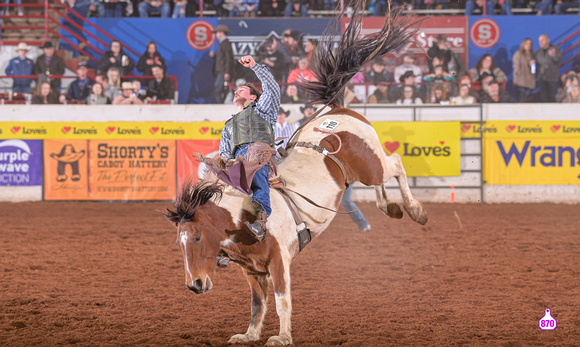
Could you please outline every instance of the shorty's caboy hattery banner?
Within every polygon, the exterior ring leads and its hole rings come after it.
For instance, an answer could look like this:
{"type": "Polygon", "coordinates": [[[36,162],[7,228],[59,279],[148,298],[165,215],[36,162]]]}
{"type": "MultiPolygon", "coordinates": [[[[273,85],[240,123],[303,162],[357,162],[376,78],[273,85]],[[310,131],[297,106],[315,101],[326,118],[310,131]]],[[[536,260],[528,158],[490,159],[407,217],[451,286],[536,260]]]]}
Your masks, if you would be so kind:
{"type": "Polygon", "coordinates": [[[390,155],[396,153],[402,157],[403,164],[408,176],[417,177],[427,177],[460,176],[460,122],[373,122],[372,125],[375,129],[386,153],[390,155]]]}

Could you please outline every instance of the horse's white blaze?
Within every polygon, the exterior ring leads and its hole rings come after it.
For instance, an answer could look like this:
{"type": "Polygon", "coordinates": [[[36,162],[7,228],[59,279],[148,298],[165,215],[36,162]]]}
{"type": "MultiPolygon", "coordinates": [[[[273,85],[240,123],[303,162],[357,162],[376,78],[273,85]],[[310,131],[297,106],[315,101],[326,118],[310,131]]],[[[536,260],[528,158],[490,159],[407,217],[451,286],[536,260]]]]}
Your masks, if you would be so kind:
{"type": "Polygon", "coordinates": [[[187,255],[187,242],[189,237],[187,232],[185,231],[181,231],[180,234],[180,241],[182,245],[182,249],[184,256],[185,267],[186,271],[189,276],[189,280],[193,282],[193,276],[190,269],[189,262],[188,263],[189,258],[187,255]]]}

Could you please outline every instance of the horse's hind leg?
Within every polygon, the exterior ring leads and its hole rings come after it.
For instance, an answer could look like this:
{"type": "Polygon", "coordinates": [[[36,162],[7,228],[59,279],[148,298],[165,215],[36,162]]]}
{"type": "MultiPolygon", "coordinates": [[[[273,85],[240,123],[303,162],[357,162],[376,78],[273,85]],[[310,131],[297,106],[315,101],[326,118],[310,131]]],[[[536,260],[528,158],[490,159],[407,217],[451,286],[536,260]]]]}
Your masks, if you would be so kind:
{"type": "Polygon", "coordinates": [[[386,192],[384,184],[393,176],[397,179],[404,204],[404,208],[413,220],[423,225],[427,222],[428,219],[427,214],[422,205],[412,194],[409,187],[405,170],[402,163],[401,158],[397,153],[387,157],[387,165],[385,178],[384,183],[374,188],[377,194],[377,206],[386,214],[392,217],[401,215],[400,209],[395,203],[388,204],[388,201],[386,197],[386,192]],[[387,208],[385,212],[385,204],[387,208]]]}
{"type": "Polygon", "coordinates": [[[244,273],[247,279],[251,289],[251,320],[247,332],[244,334],[238,334],[231,337],[228,343],[238,343],[256,341],[260,339],[261,332],[265,315],[267,310],[267,299],[269,284],[269,279],[267,275],[249,275],[245,269],[244,273]]]}

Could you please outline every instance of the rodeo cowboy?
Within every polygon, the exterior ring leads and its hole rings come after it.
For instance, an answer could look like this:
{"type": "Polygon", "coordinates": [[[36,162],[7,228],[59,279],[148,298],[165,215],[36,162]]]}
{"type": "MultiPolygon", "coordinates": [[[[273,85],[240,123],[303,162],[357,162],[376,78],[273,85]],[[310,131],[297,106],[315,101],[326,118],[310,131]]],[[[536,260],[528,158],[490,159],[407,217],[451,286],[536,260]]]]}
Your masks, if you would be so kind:
{"type": "MultiPolygon", "coordinates": [[[[225,124],[221,137],[219,151],[221,158],[228,160],[241,156],[249,159],[251,154],[261,150],[267,156],[271,155],[275,137],[273,128],[277,120],[277,114],[280,104],[280,88],[273,76],[265,65],[257,64],[252,56],[247,55],[238,60],[244,67],[249,68],[256,74],[262,85],[263,92],[261,93],[251,84],[247,83],[237,88],[232,101],[237,108],[238,113],[234,114],[225,124]]],[[[252,203],[256,212],[256,219],[254,223],[244,222],[259,242],[265,238],[267,217],[271,214],[270,195],[268,181],[269,172],[267,166],[262,166],[254,175],[251,183],[252,203]]]]}

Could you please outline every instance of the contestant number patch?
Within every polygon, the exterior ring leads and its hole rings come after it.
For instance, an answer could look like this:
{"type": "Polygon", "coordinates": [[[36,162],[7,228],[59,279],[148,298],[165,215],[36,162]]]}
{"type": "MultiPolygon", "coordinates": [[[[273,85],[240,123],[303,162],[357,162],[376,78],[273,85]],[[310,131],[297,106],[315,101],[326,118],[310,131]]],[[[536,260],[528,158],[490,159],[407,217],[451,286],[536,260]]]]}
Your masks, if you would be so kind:
{"type": "Polygon", "coordinates": [[[329,119],[327,119],[323,121],[323,122],[320,126],[321,129],[332,130],[333,130],[340,124],[338,123],[340,122],[329,119]]]}

